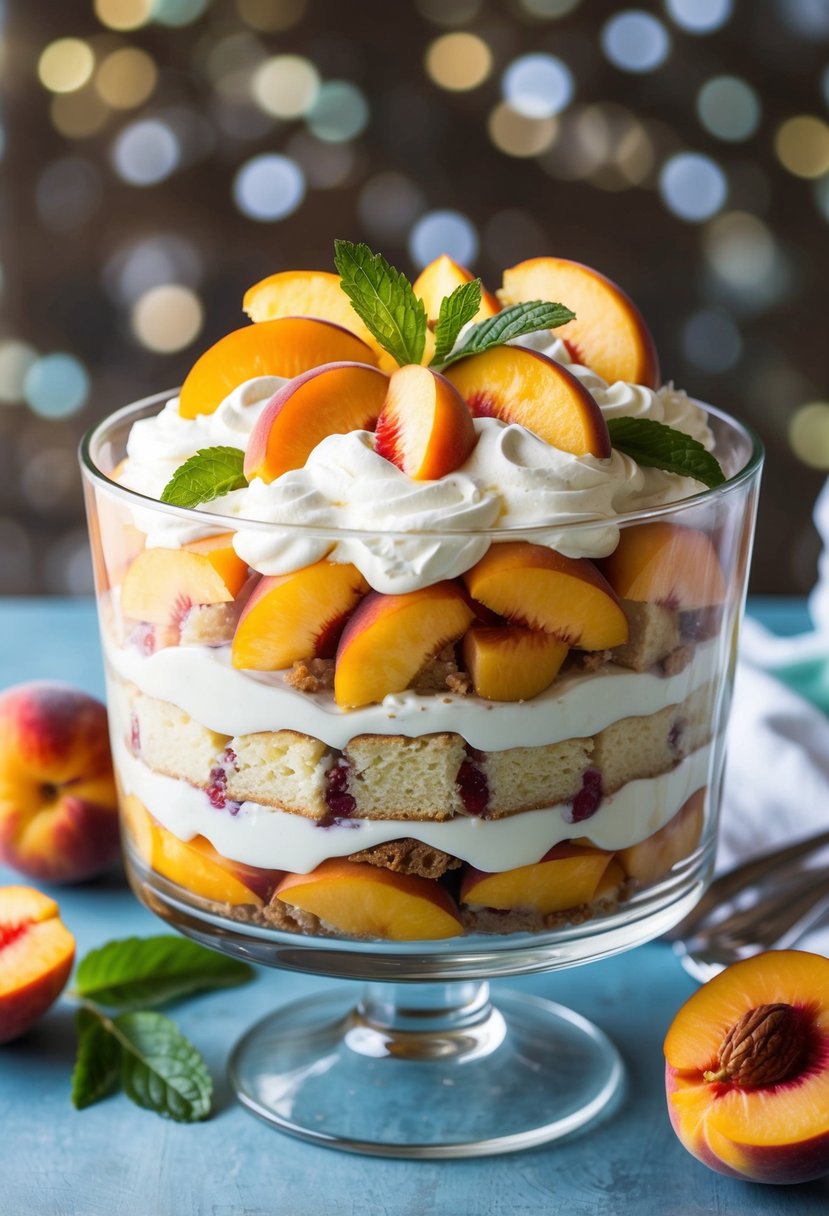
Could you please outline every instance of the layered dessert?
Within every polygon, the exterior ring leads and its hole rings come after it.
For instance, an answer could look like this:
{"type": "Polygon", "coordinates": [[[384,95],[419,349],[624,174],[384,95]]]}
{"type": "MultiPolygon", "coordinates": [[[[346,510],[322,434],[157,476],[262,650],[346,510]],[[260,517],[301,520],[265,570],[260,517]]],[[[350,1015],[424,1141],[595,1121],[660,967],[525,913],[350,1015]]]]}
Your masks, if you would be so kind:
{"type": "Polygon", "coordinates": [[[741,501],[713,488],[733,473],[701,406],[661,379],[652,339],[639,312],[618,287],[592,269],[559,258],[538,258],[508,270],[497,296],[445,256],[426,268],[413,286],[366,247],[337,243],[338,274],[287,271],[261,281],[244,298],[252,323],[226,336],[197,361],[178,394],[157,410],[135,410],[123,453],[102,442],[89,502],[115,758],[128,851],[140,881],[163,884],[211,913],[295,933],[403,940],[539,931],[617,915],[627,902],[694,866],[713,830],[710,786],[718,780],[728,672],[750,532],[741,501]]]}

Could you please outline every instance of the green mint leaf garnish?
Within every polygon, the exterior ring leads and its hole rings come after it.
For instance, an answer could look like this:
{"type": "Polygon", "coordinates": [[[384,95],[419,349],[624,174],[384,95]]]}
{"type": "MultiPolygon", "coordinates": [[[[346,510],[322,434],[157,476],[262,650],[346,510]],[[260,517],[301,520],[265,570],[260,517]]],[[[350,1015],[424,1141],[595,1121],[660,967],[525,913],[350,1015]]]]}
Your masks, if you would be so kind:
{"type": "Polygon", "coordinates": [[[75,995],[102,1005],[124,1009],[165,1003],[194,993],[242,984],[253,978],[253,971],[247,964],[205,948],[187,939],[168,934],[147,938],[131,938],[111,942],[87,954],[78,966],[74,986],[75,995]]]}
{"type": "Polygon", "coordinates": [[[576,317],[574,313],[561,304],[541,301],[532,301],[511,306],[477,324],[466,337],[462,345],[443,361],[446,366],[468,356],[481,353],[495,346],[504,344],[511,339],[544,329],[551,329],[565,324],[576,317]]]}
{"type": "Polygon", "coordinates": [[[446,360],[464,326],[475,317],[480,307],[482,288],[482,281],[478,278],[463,284],[454,289],[450,295],[442,299],[435,331],[436,347],[430,366],[439,365],[446,360]]]}
{"type": "Polygon", "coordinates": [[[215,446],[198,451],[177,469],[161,494],[161,501],[173,505],[191,508],[248,485],[243,469],[244,453],[238,448],[226,446],[215,446]]]}
{"type": "Polygon", "coordinates": [[[121,1048],[119,1042],[107,1030],[101,1017],[85,1007],[77,1011],[76,1028],[79,1038],[71,1085],[71,1096],[73,1104],[79,1111],[116,1092],[119,1085],[121,1069],[121,1048]]]}
{"type": "Polygon", "coordinates": [[[106,1024],[120,1044],[122,1051],[122,1084],[127,1095],[138,1105],[179,1122],[191,1122],[203,1119],[209,1114],[212,1091],[212,1081],[203,1058],[197,1050],[180,1032],[174,1022],[160,1013],[141,1011],[121,1015],[106,1024]]]}
{"type": "Polygon", "coordinates": [[[427,322],[424,304],[416,297],[410,281],[379,254],[375,254],[363,243],[356,244],[345,240],[336,240],[334,262],[341,279],[341,287],[349,297],[354,309],[379,343],[401,366],[410,363],[420,364],[424,352],[427,322]]]}
{"type": "Polygon", "coordinates": [[[695,479],[712,489],[726,481],[723,472],[715,457],[697,440],[677,429],[653,420],[628,417],[616,417],[606,420],[612,446],[632,458],[640,465],[658,468],[695,479]]]}

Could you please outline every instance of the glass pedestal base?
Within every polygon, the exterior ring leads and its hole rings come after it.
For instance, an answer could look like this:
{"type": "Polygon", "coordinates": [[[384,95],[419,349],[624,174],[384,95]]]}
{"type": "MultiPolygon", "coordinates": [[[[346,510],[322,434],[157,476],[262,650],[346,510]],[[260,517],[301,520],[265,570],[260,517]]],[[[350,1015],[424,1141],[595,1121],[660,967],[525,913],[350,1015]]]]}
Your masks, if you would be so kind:
{"type": "Polygon", "coordinates": [[[368,984],[358,1004],[348,992],[333,991],[288,1005],[256,1024],[237,1045],[230,1062],[230,1079],[240,1101],[252,1112],[286,1132],[321,1145],[364,1154],[404,1158],[454,1158],[504,1153],[532,1147],[568,1135],[607,1112],[621,1091],[624,1074],[619,1054],[601,1030],[578,1014],[546,999],[502,991],[492,1003],[487,982],[464,981],[444,984],[368,984]]]}

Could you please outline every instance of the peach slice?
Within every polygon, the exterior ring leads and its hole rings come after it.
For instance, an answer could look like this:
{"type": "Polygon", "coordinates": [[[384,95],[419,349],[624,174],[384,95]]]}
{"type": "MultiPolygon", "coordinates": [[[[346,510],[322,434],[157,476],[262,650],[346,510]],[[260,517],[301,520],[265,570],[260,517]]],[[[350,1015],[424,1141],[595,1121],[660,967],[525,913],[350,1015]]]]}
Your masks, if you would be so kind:
{"type": "Polygon", "coordinates": [[[60,921],[58,905],[51,899],[33,888],[22,886],[0,886],[0,1044],[16,1038],[30,1028],[55,1001],[65,986],[73,965],[75,950],[74,938],[60,921]]]}
{"type": "Polygon", "coordinates": [[[505,422],[521,424],[553,446],[576,455],[591,454],[602,459],[611,456],[611,445],[608,431],[602,412],[593,397],[569,371],[542,354],[525,348],[505,345],[460,360],[446,369],[445,375],[455,386],[467,402],[474,416],[495,417],[505,422]]]}
{"type": "Polygon", "coordinates": [[[326,320],[349,330],[373,349],[377,348],[376,340],[354,309],[350,299],[341,288],[339,275],[330,272],[301,270],[279,272],[262,279],[247,290],[243,299],[243,310],[256,324],[287,317],[309,317],[326,320]]]}
{"type": "Polygon", "coordinates": [[[758,1182],[786,1184],[808,1181],[829,1173],[829,958],[799,951],[785,950],[765,952],[730,966],[694,994],[678,1011],[665,1038],[666,1084],[670,1117],[675,1133],[689,1152],[718,1173],[758,1182]]]}
{"type": "Polygon", "coordinates": [[[400,941],[441,939],[458,935],[464,932],[455,905],[444,889],[433,880],[392,871],[367,864],[329,858],[309,874],[290,874],[276,888],[276,897],[288,904],[318,917],[327,925],[347,935],[400,941]]]}
{"type": "Polygon", "coordinates": [[[368,584],[355,566],[324,560],[285,575],[263,577],[257,585],[240,617],[232,643],[232,663],[235,668],[271,671],[287,668],[295,661],[315,657],[333,657],[340,631],[347,617],[368,590],[368,584]]]}
{"type": "Polygon", "coordinates": [[[632,301],[617,285],[600,273],[578,262],[552,257],[539,257],[522,262],[504,272],[502,289],[497,293],[503,305],[507,305],[539,299],[562,302],[576,314],[575,319],[555,330],[555,335],[563,340],[576,361],[591,368],[610,383],[621,380],[656,388],[660,385],[659,361],[653,339],[643,317],[632,301]]]}
{"type": "Polygon", "coordinates": [[[299,375],[276,393],[257,420],[249,439],[244,462],[244,472],[249,481],[257,477],[268,483],[290,469],[301,468],[316,445],[329,435],[346,433],[353,430],[373,429],[381,412],[389,382],[385,373],[365,362],[330,362],[299,375]]]}
{"type": "Polygon", "coordinates": [[[610,585],[589,560],[569,558],[543,546],[519,541],[493,544],[483,558],[462,577],[472,597],[515,624],[552,634],[569,646],[589,650],[611,648],[627,641],[629,625],[617,597],[610,585]]]}
{"type": "Polygon", "coordinates": [[[331,362],[347,360],[376,365],[377,359],[373,349],[348,329],[325,320],[306,317],[283,317],[278,319],[232,331],[207,350],[192,367],[182,386],[179,397],[179,414],[188,419],[214,412],[225,397],[242,382],[260,376],[275,376],[290,379],[309,370],[331,362]]]}
{"type": "MultiPolygon", "coordinates": [[[[435,324],[438,319],[442,300],[463,284],[471,281],[476,277],[467,269],[443,254],[432,261],[422,270],[413,285],[415,295],[423,301],[429,324],[435,324]]],[[[494,315],[500,311],[499,301],[483,287],[481,293],[481,306],[472,321],[478,322],[494,315]]]]}
{"type": "Polygon", "coordinates": [[[553,847],[539,862],[498,873],[486,873],[467,866],[461,882],[460,898],[463,903],[506,910],[531,910],[543,915],[564,910],[591,901],[613,855],[604,851],[563,842],[553,847]]]}
{"type": "Polygon", "coordinates": [[[681,612],[722,604],[726,594],[725,580],[716,551],[710,539],[704,532],[662,521],[623,527],[617,549],[601,563],[604,573],[617,594],[624,599],[642,602],[654,602],[681,612]]]}
{"type": "Polygon", "coordinates": [[[337,650],[334,687],[336,703],[344,708],[354,708],[382,700],[387,695],[405,690],[425,664],[445,646],[461,637],[473,619],[473,614],[460,590],[453,582],[446,581],[408,593],[393,596],[371,591],[362,601],[346,625],[337,650]]]}
{"type": "Polygon", "coordinates": [[[699,842],[703,827],[706,789],[702,788],[691,795],[670,820],[660,830],[634,845],[618,851],[617,859],[628,876],[646,884],[654,883],[669,872],[675,864],[691,854],[699,842]]]}
{"type": "Polygon", "coordinates": [[[232,545],[232,532],[188,543],[181,549],[152,548],[144,550],[130,565],[124,578],[121,595],[121,611],[129,618],[161,625],[179,622],[194,605],[229,603],[237,596],[248,576],[248,566],[236,554],[232,545]]]}
{"type": "Polygon", "coordinates": [[[376,425],[375,450],[412,478],[418,480],[438,479],[457,468],[466,460],[475,445],[477,437],[471,415],[463,398],[445,377],[425,367],[408,364],[391,374],[383,407],[376,425]]]}
{"type": "Polygon", "coordinates": [[[462,645],[464,664],[472,680],[476,694],[484,699],[500,701],[519,701],[531,699],[546,689],[554,680],[568,652],[568,646],[552,634],[518,627],[489,627],[476,625],[470,628],[464,636],[462,645]]]}

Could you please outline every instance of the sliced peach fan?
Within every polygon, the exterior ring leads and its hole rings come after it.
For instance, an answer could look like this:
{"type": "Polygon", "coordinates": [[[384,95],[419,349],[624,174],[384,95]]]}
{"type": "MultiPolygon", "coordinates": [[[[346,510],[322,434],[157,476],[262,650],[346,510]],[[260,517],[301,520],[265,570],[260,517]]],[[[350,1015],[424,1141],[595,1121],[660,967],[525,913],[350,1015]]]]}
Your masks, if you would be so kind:
{"type": "Polygon", "coordinates": [[[438,479],[458,468],[469,456],[476,443],[476,434],[470,412],[463,398],[446,378],[427,368],[416,365],[407,365],[394,372],[390,379],[386,396],[376,427],[375,450],[415,480],[438,479]]]}

